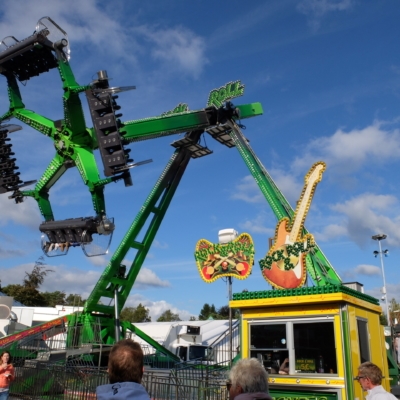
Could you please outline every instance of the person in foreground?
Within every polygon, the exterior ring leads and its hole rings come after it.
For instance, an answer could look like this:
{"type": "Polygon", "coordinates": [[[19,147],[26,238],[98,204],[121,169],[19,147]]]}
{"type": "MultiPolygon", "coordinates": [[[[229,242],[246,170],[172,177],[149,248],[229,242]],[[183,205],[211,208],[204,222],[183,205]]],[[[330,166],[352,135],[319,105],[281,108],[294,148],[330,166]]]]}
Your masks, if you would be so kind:
{"type": "Polygon", "coordinates": [[[110,399],[117,400],[127,399],[144,400],[149,400],[150,398],[145,389],[141,384],[143,373],[143,353],[139,344],[130,339],[126,339],[119,342],[113,346],[109,354],[108,369],[109,380],[110,384],[104,385],[97,387],[96,392],[98,400],[106,400],[110,399]]]}
{"type": "Polygon", "coordinates": [[[248,400],[265,399],[272,400],[272,399],[268,392],[268,375],[262,364],[256,358],[248,358],[240,360],[234,365],[229,374],[229,383],[226,384],[229,391],[229,400],[248,400]]]}
{"type": "Polygon", "coordinates": [[[1,362],[0,371],[0,400],[7,400],[9,397],[9,386],[11,382],[15,379],[14,367],[10,362],[10,353],[6,351],[0,354],[0,364],[1,362]]]}
{"type": "Polygon", "coordinates": [[[370,362],[365,362],[358,367],[358,376],[353,379],[358,380],[363,390],[368,392],[368,395],[366,397],[367,400],[397,400],[397,398],[392,394],[386,391],[381,385],[382,381],[382,372],[380,368],[376,365],[370,362]]]}

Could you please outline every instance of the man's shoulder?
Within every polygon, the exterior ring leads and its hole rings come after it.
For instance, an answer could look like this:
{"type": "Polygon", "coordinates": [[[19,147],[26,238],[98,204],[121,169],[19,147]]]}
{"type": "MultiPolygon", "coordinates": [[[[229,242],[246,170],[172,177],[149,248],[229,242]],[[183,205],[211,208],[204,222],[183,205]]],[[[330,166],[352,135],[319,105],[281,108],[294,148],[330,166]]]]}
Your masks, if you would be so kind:
{"type": "Polygon", "coordinates": [[[379,385],[370,390],[368,398],[370,399],[368,400],[399,400],[391,393],[386,391],[383,387],[384,386],[379,385]]]}
{"type": "Polygon", "coordinates": [[[97,387],[96,392],[98,400],[107,400],[111,398],[115,400],[131,399],[140,400],[148,400],[150,399],[144,387],[140,384],[132,382],[122,382],[120,383],[108,384],[97,387]]]}
{"type": "Polygon", "coordinates": [[[242,393],[235,397],[236,400],[272,400],[271,396],[269,394],[261,392],[257,392],[259,393],[242,393]]]}

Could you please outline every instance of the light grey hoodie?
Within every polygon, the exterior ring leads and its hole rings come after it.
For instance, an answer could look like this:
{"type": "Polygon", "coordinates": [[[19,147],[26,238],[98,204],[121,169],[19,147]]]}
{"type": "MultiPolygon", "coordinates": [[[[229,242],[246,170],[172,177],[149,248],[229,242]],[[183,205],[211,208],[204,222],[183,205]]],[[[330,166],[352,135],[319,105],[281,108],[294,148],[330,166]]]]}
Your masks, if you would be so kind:
{"type": "Polygon", "coordinates": [[[123,382],[121,383],[117,383],[98,386],[96,390],[97,398],[99,400],[124,400],[128,399],[141,400],[151,400],[148,394],[143,386],[137,383],[131,382],[123,382]]]}

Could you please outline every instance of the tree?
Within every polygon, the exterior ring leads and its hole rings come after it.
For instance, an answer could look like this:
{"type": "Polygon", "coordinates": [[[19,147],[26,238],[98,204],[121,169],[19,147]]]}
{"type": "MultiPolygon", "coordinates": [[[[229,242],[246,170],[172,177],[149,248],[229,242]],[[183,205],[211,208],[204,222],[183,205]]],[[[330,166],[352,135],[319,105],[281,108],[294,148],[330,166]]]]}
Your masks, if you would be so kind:
{"type": "Polygon", "coordinates": [[[15,300],[20,302],[26,306],[37,306],[41,307],[46,306],[46,300],[43,296],[39,291],[32,287],[26,287],[22,285],[18,284],[12,284],[6,286],[2,289],[3,293],[14,298],[15,300]]]}
{"type": "Polygon", "coordinates": [[[74,294],[70,294],[66,297],[65,301],[65,305],[73,306],[77,307],[84,306],[86,300],[82,299],[81,295],[74,294]]]}
{"type": "MultiPolygon", "coordinates": [[[[226,305],[221,307],[218,309],[218,319],[229,319],[229,307],[230,306],[226,305]]],[[[232,316],[233,318],[233,315],[232,316]]]]}
{"type": "Polygon", "coordinates": [[[400,323],[400,303],[395,300],[397,299],[393,298],[392,298],[388,304],[390,317],[392,327],[393,326],[397,324],[400,323]]]}
{"type": "Polygon", "coordinates": [[[200,312],[199,316],[199,320],[206,320],[210,318],[210,317],[213,319],[217,319],[217,312],[214,305],[212,304],[211,306],[207,303],[206,302],[200,312]]]}
{"type": "Polygon", "coordinates": [[[122,321],[137,322],[151,322],[151,318],[149,314],[149,309],[145,308],[140,302],[139,304],[136,308],[134,307],[126,307],[122,310],[120,314],[120,318],[122,321]]]}
{"type": "Polygon", "coordinates": [[[190,316],[189,321],[196,321],[197,320],[195,316],[190,316]]]}
{"type": "Polygon", "coordinates": [[[177,321],[181,321],[178,314],[176,314],[172,313],[172,311],[168,309],[169,310],[164,311],[157,320],[157,322],[162,322],[177,321]]]}
{"type": "MultiPolygon", "coordinates": [[[[218,309],[218,313],[217,318],[220,319],[229,319],[229,305],[225,305],[218,309]]],[[[232,319],[239,319],[240,317],[240,313],[239,309],[232,308],[232,319]]]]}
{"type": "Polygon", "coordinates": [[[41,294],[44,298],[46,302],[46,306],[50,307],[54,307],[57,305],[65,305],[66,303],[66,298],[65,300],[66,295],[65,292],[56,291],[54,292],[45,292],[41,294]]]}
{"type": "Polygon", "coordinates": [[[35,263],[31,273],[25,272],[25,277],[23,281],[23,285],[15,284],[8,285],[1,290],[9,296],[12,296],[16,300],[27,306],[38,306],[42,307],[47,305],[45,297],[37,290],[43,282],[45,277],[48,273],[53,271],[49,269],[45,269],[45,264],[42,255],[35,263]]]}
{"type": "MultiPolygon", "coordinates": [[[[227,305],[220,307],[217,311],[214,305],[210,305],[206,302],[200,312],[199,319],[200,320],[206,320],[210,318],[217,320],[220,319],[229,319],[229,306],[227,305]]],[[[232,317],[233,319],[237,319],[240,317],[240,313],[238,309],[232,309],[232,317]]]]}
{"type": "Polygon", "coordinates": [[[45,263],[42,255],[37,261],[36,261],[31,273],[25,272],[25,277],[23,281],[23,283],[24,287],[28,287],[36,289],[38,289],[44,281],[45,276],[50,272],[54,272],[53,270],[49,269],[45,269],[45,263]]]}

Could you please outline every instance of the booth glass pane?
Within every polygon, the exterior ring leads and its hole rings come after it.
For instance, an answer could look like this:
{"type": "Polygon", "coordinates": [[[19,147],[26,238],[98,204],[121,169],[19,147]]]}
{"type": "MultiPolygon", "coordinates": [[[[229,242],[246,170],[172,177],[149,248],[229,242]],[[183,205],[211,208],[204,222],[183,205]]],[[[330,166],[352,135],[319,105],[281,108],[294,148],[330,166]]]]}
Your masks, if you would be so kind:
{"type": "Polygon", "coordinates": [[[295,350],[296,371],[307,373],[322,373],[327,374],[332,373],[337,374],[337,364],[333,321],[325,322],[293,323],[294,344],[295,350]]]}
{"type": "Polygon", "coordinates": [[[250,349],[286,349],[287,345],[286,334],[286,324],[266,324],[264,325],[259,324],[255,325],[251,325],[250,332],[250,349]]]}

